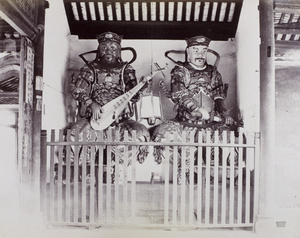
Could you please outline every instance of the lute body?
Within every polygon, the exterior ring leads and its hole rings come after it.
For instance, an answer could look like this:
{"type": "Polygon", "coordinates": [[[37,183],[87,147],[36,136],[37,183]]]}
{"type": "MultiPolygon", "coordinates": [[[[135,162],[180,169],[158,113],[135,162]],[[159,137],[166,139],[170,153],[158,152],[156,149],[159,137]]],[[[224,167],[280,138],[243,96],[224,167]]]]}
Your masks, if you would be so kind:
{"type": "Polygon", "coordinates": [[[107,128],[118,118],[125,108],[134,95],[144,86],[147,81],[151,79],[153,75],[152,75],[145,78],[134,87],[132,89],[109,102],[102,107],[102,111],[101,116],[98,120],[94,120],[92,117],[90,121],[91,127],[95,130],[103,130],[107,128]]]}

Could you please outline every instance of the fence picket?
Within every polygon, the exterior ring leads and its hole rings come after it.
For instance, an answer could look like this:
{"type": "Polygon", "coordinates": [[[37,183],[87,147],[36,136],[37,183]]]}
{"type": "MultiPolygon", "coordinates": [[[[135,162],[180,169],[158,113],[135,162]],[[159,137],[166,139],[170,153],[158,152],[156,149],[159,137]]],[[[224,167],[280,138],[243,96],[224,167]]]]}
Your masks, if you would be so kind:
{"type": "MultiPolygon", "coordinates": [[[[74,146],[74,204],[74,222],[78,222],[79,210],[79,146],[74,146]]],[[[75,130],[74,133],[75,143],[79,141],[79,134],[78,130],[75,130]]]]}
{"type": "MultiPolygon", "coordinates": [[[[134,219],[136,215],[136,161],[135,156],[132,156],[132,170],[131,187],[131,217],[134,221],[134,219]]],[[[136,132],[134,129],[132,132],[132,141],[136,142],[137,141],[136,132]]],[[[137,151],[137,149],[135,145],[133,146],[132,147],[132,155],[136,155],[137,151]]]]}
{"type": "MultiPolygon", "coordinates": [[[[245,182],[246,180],[245,188],[246,192],[245,193],[245,223],[249,223],[250,221],[250,206],[251,202],[250,193],[250,168],[251,162],[249,158],[248,160],[248,156],[250,157],[250,156],[254,154],[254,153],[253,149],[248,149],[248,155],[247,157],[245,171],[246,175],[245,182]]],[[[254,144],[254,139],[253,134],[252,134],[248,136],[248,139],[251,144],[254,144]]]]}
{"type": "MultiPolygon", "coordinates": [[[[241,224],[242,220],[242,204],[243,186],[243,152],[244,154],[243,148],[239,147],[238,150],[238,179],[237,184],[238,188],[237,195],[238,196],[237,201],[237,223],[240,224],[241,224]]],[[[240,133],[238,138],[239,144],[243,144],[243,138],[241,133],[240,133]]]]}
{"type": "Polygon", "coordinates": [[[259,182],[259,164],[258,160],[260,152],[260,146],[259,148],[260,142],[260,133],[256,132],[258,133],[254,133],[254,150],[255,148],[254,157],[254,180],[253,189],[254,193],[253,200],[253,216],[256,214],[258,214],[258,206],[259,194],[258,190],[259,182]]]}
{"type": "MultiPolygon", "coordinates": [[[[120,174],[120,165],[119,167],[120,159],[120,153],[119,146],[116,146],[115,151],[115,182],[114,187],[115,191],[114,196],[115,194],[114,201],[114,222],[118,222],[119,218],[119,208],[120,210],[119,201],[119,192],[120,174]]],[[[115,131],[115,141],[118,142],[119,142],[120,135],[119,131],[115,131]]]]}
{"type": "MultiPolygon", "coordinates": [[[[90,190],[90,194],[89,215],[89,222],[93,224],[95,221],[95,181],[95,163],[96,153],[96,149],[95,145],[91,145],[91,155],[89,167],[90,175],[90,184],[89,182],[90,190]]],[[[91,137],[91,141],[93,141],[93,143],[96,139],[95,131],[92,131],[91,137]]]]}
{"type": "MultiPolygon", "coordinates": [[[[124,172],[123,177],[123,209],[124,207],[123,214],[123,218],[126,224],[128,213],[128,165],[128,146],[125,146],[124,149],[124,159],[123,168],[124,172]]],[[[128,131],[125,131],[124,134],[124,142],[128,142],[128,131]]]]}
{"type": "MultiPolygon", "coordinates": [[[[58,180],[57,187],[58,191],[57,194],[58,214],[57,214],[59,223],[60,222],[62,222],[63,216],[63,195],[62,191],[63,181],[63,165],[62,167],[63,159],[63,146],[59,145],[61,146],[58,146],[58,180]]],[[[61,130],[59,130],[59,140],[60,142],[63,141],[63,131],[61,130]]]]}
{"type": "MultiPolygon", "coordinates": [[[[173,149],[173,189],[172,212],[172,225],[176,225],[178,221],[177,211],[178,207],[178,185],[177,181],[178,171],[178,146],[174,146],[173,149]]],[[[176,132],[174,135],[174,142],[178,142],[178,135],[176,132]]]]}
{"type": "MultiPolygon", "coordinates": [[[[87,200],[86,195],[87,197],[87,188],[86,184],[87,176],[87,165],[86,165],[88,158],[87,159],[88,153],[88,145],[83,145],[82,152],[81,154],[80,152],[79,160],[81,159],[82,164],[81,165],[81,195],[82,193],[81,202],[81,217],[82,223],[86,223],[87,221],[87,209],[86,211],[87,200]]],[[[87,134],[87,130],[83,131],[83,142],[86,142],[87,140],[88,135],[87,134]]]]}
{"type": "MultiPolygon", "coordinates": [[[[222,151],[222,185],[221,206],[221,224],[224,225],[225,225],[226,221],[226,212],[227,202],[226,198],[227,192],[227,158],[226,151],[224,148],[222,151]]],[[[225,129],[222,133],[222,141],[227,143],[227,137],[228,135],[226,130],[225,129]]]]}
{"type": "MultiPolygon", "coordinates": [[[[55,145],[52,145],[50,149],[50,183],[50,192],[49,209],[50,221],[54,221],[54,215],[55,211],[54,207],[55,197],[55,192],[54,188],[55,182],[54,174],[55,176],[54,169],[54,163],[55,149],[55,145]]],[[[51,142],[55,142],[55,130],[51,130],[51,142]]]]}
{"type": "MultiPolygon", "coordinates": [[[[65,164],[66,170],[66,179],[65,177],[66,185],[66,193],[65,206],[66,210],[65,213],[65,218],[66,222],[70,222],[70,218],[71,214],[70,213],[71,209],[70,205],[71,207],[71,171],[70,150],[70,146],[66,146],[65,150],[65,158],[66,166],[65,164]]],[[[69,141],[70,141],[71,133],[70,135],[70,130],[68,130],[66,140],[69,141]]]]}
{"type": "MultiPolygon", "coordinates": [[[[103,148],[104,149],[102,145],[99,145],[98,148],[98,155],[99,153],[98,162],[98,193],[97,197],[98,211],[98,222],[101,224],[103,221],[103,215],[104,211],[103,206],[104,203],[103,198],[104,191],[103,190],[103,186],[104,168],[104,162],[103,158],[104,154],[103,148]]],[[[97,132],[98,139],[99,141],[103,141],[103,132],[101,131],[99,132],[97,132]]]]}
{"type": "Polygon", "coordinates": [[[230,183],[229,188],[230,192],[229,197],[229,223],[232,224],[234,223],[234,208],[235,210],[234,201],[234,163],[234,140],[235,140],[233,132],[230,132],[230,139],[229,143],[233,146],[231,147],[230,148],[230,153],[229,157],[230,165],[230,183]]]}
{"type": "MultiPolygon", "coordinates": [[[[185,223],[185,217],[186,213],[185,209],[186,205],[186,201],[185,197],[186,193],[186,148],[187,150],[186,146],[182,146],[181,163],[180,179],[181,183],[181,204],[181,225],[184,225],[185,223]]],[[[185,142],[186,142],[186,131],[183,131],[182,134],[182,141],[185,142]]]]}
{"type": "MultiPolygon", "coordinates": [[[[217,224],[218,222],[218,185],[219,175],[218,177],[219,171],[219,148],[220,147],[216,146],[212,149],[214,149],[214,160],[213,169],[214,176],[213,199],[213,224],[217,224]]],[[[219,142],[219,135],[218,131],[215,131],[214,134],[214,144],[218,144],[219,142]]]]}
{"type": "MultiPolygon", "coordinates": [[[[201,223],[202,221],[202,205],[203,187],[203,183],[202,179],[203,175],[202,176],[203,162],[203,146],[198,146],[197,168],[197,223],[198,227],[201,223]]],[[[198,131],[198,142],[200,145],[203,141],[203,134],[201,130],[199,133],[198,131]]]]}
{"type": "MultiPolygon", "coordinates": [[[[107,219],[110,223],[112,219],[111,214],[112,193],[112,176],[111,172],[113,168],[112,165],[112,147],[113,146],[109,145],[107,147],[107,164],[106,177],[107,175],[106,182],[106,213],[107,219]]],[[[108,142],[111,142],[112,140],[112,129],[109,129],[107,132],[107,138],[108,142]]]]}
{"type": "MultiPolygon", "coordinates": [[[[165,176],[164,187],[164,224],[166,225],[168,224],[169,212],[169,169],[170,171],[169,167],[170,165],[169,158],[170,150],[169,146],[166,146],[165,150],[166,150],[165,166],[165,170],[164,172],[165,176]]],[[[169,142],[170,134],[168,133],[166,133],[166,142],[169,142]]]]}
{"type": "MultiPolygon", "coordinates": [[[[188,223],[190,225],[192,225],[194,216],[194,158],[195,148],[193,147],[189,147],[189,153],[188,157],[189,163],[189,179],[188,177],[189,185],[189,207],[188,212],[189,216],[188,223]]],[[[195,131],[193,131],[189,134],[189,138],[188,141],[193,142],[195,142],[194,137],[195,139],[195,131]]]]}
{"type": "MultiPolygon", "coordinates": [[[[207,226],[210,222],[210,179],[211,161],[211,146],[206,146],[206,164],[205,169],[206,167],[205,186],[205,223],[207,226]]],[[[206,144],[212,143],[211,142],[211,133],[209,129],[206,134],[206,144]]]]}

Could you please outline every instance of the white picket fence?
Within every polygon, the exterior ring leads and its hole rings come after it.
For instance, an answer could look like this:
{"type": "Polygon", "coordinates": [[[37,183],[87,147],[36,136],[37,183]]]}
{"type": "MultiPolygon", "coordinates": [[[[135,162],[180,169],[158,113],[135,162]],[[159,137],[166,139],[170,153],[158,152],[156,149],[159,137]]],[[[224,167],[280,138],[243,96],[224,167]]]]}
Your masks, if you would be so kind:
{"type": "MultiPolygon", "coordinates": [[[[123,141],[114,141],[113,130],[109,131],[105,136],[103,132],[93,132],[88,139],[79,140],[79,134],[72,136],[69,130],[64,136],[63,131],[56,132],[52,129],[49,141],[46,130],[42,132],[42,170],[41,182],[42,208],[49,224],[58,225],[108,226],[159,227],[165,228],[170,227],[200,228],[223,227],[252,227],[257,209],[258,193],[258,172],[259,138],[258,133],[248,133],[235,138],[233,132],[228,136],[226,132],[212,136],[207,133],[199,133],[195,136],[187,137],[185,131],[180,137],[182,141],[150,142],[139,142],[136,138],[136,133],[132,131],[131,138],[126,131],[123,141]],[[164,158],[162,164],[162,173],[152,173],[152,178],[147,181],[137,181],[137,167],[136,155],[141,145],[147,147],[151,153],[156,146],[164,146],[164,158]],[[178,161],[182,164],[181,171],[191,171],[187,176],[182,176],[181,183],[177,183],[178,173],[178,161]]],[[[152,159],[152,152],[146,160],[152,159]]]]}

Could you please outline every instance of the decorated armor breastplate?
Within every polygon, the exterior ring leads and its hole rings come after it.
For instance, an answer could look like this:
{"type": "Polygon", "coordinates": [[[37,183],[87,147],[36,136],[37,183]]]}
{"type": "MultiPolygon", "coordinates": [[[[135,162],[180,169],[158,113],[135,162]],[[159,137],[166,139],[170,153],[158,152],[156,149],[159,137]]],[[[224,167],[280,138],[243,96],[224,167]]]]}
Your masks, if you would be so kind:
{"type": "Polygon", "coordinates": [[[188,87],[187,87],[190,94],[192,94],[194,100],[198,101],[198,106],[207,109],[210,113],[214,108],[214,102],[212,98],[211,97],[212,88],[211,87],[211,76],[212,78],[211,72],[205,70],[201,71],[197,70],[190,70],[190,81],[188,87]]]}
{"type": "MultiPolygon", "coordinates": [[[[209,68],[202,70],[197,70],[188,65],[185,69],[185,76],[186,80],[184,80],[185,86],[189,95],[198,106],[204,108],[210,113],[214,110],[214,102],[212,98],[212,88],[211,84],[212,72],[209,68]]],[[[180,121],[187,122],[193,124],[197,124],[201,125],[207,123],[200,118],[191,116],[189,109],[188,111],[185,106],[179,106],[177,109],[178,115],[177,113],[177,117],[180,121]]]]}
{"type": "Polygon", "coordinates": [[[204,71],[195,70],[191,70],[189,71],[190,75],[190,80],[187,88],[188,88],[189,91],[196,94],[200,92],[202,92],[208,95],[211,93],[211,76],[210,72],[204,71]]]}
{"type": "Polygon", "coordinates": [[[94,83],[92,91],[91,98],[102,106],[106,104],[115,98],[123,94],[124,93],[124,89],[121,77],[122,77],[122,66],[121,68],[107,69],[97,69],[96,72],[96,77],[97,81],[94,83]]]}

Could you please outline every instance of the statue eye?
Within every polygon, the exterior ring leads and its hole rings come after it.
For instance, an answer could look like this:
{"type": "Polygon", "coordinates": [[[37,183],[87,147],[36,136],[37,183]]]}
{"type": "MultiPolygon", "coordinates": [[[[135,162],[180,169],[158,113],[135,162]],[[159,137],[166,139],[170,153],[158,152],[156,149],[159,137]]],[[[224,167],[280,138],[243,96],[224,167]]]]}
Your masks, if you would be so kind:
{"type": "Polygon", "coordinates": [[[105,45],[101,45],[100,48],[101,51],[105,51],[107,47],[105,45]]]}

